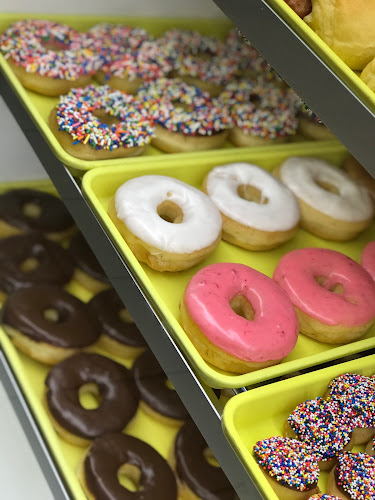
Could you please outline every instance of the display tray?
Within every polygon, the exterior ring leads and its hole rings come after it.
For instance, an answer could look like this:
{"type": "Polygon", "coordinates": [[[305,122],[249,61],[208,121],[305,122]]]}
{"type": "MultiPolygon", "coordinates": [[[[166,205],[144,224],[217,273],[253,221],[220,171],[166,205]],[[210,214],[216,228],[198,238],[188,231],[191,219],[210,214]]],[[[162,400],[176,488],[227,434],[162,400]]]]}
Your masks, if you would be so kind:
{"type": "Polygon", "coordinates": [[[320,57],[351,90],[358,97],[375,113],[375,94],[360,78],[358,72],[351,70],[347,64],[340,58],[336,54],[292,9],[288,6],[284,0],[266,0],[269,5],[278,13],[283,20],[287,22],[308,46],[312,48],[320,57]]]}
{"type": "Polygon", "coordinates": [[[185,288],[191,277],[201,268],[216,262],[234,262],[246,264],[270,276],[282,255],[295,248],[308,247],[326,247],[340,251],[358,261],[365,244],[375,237],[375,223],[353,241],[342,243],[329,242],[316,237],[300,229],[294,239],[278,248],[265,252],[251,252],[222,241],[214,253],[198,265],[186,271],[174,273],[163,273],[155,271],[138,261],[125,242],[107,214],[108,202],[121,184],[130,179],[141,175],[156,174],[175,177],[200,189],[205,174],[215,166],[240,161],[247,161],[261,166],[269,170],[277,166],[289,156],[316,156],[340,165],[347,155],[347,151],[343,147],[326,144],[307,145],[303,144],[289,146],[257,149],[251,151],[231,150],[211,152],[211,155],[200,159],[186,158],[177,165],[166,156],[164,163],[159,162],[154,166],[145,161],[123,168],[95,169],[84,175],[82,184],[83,192],[104,226],[122,254],[139,284],[161,318],[165,326],[178,343],[203,379],[209,386],[217,388],[236,388],[250,385],[353,353],[375,347],[375,326],[361,339],[348,345],[327,345],[301,335],[293,352],[278,365],[242,375],[224,372],[205,362],[199,354],[180,325],[179,304],[185,288]]]}
{"type": "MultiPolygon", "coordinates": [[[[368,376],[375,373],[375,355],[350,361],[271,384],[237,395],[230,399],[225,407],[222,420],[224,432],[243,463],[247,468],[258,489],[264,497],[270,500],[278,500],[278,497],[263,474],[252,454],[253,447],[256,442],[273,436],[282,436],[284,422],[297,405],[309,399],[313,399],[324,395],[329,382],[338,375],[350,372],[368,376]]],[[[328,472],[321,471],[318,485],[322,492],[325,492],[328,472]]],[[[365,445],[355,446],[354,451],[364,451],[365,445]]]]}
{"type": "MultiPolygon", "coordinates": [[[[51,367],[33,360],[15,348],[11,341],[0,326],[0,345],[3,350],[38,425],[42,432],[46,442],[64,480],[71,492],[72,496],[75,500],[86,500],[86,496],[78,480],[76,473],[79,464],[87,449],[75,446],[61,439],[55,431],[43,405],[44,381],[51,367]]],[[[169,427],[153,419],[139,407],[136,415],[126,428],[125,433],[146,441],[167,459],[178,428],[169,427]]],[[[54,186],[48,181],[30,181],[32,182],[4,183],[0,184],[0,192],[17,187],[27,187],[49,192],[56,193],[54,186]]],[[[90,300],[93,294],[73,280],[65,289],[85,302],[90,300]]],[[[111,358],[130,369],[134,361],[116,358],[101,350],[96,348],[91,351],[111,358]]]]}

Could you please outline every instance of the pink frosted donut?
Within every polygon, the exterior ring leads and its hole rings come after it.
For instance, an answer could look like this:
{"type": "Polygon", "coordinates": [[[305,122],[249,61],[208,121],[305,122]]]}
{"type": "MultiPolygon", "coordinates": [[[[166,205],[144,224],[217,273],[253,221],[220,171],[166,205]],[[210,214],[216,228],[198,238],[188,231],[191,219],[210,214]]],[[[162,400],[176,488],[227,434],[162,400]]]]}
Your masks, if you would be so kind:
{"type": "Polygon", "coordinates": [[[244,373],[257,369],[276,364],[290,353],[297,342],[298,330],[297,316],[289,299],[280,287],[267,276],[243,264],[222,263],[208,266],[200,270],[189,282],[180,305],[183,327],[203,358],[221,369],[238,373],[244,373]]]}
{"type": "Polygon", "coordinates": [[[375,281],[375,241],[371,241],[373,242],[368,243],[364,249],[362,255],[362,265],[366,270],[372,277],[375,281]]]}
{"type": "Polygon", "coordinates": [[[375,315],[375,284],[368,273],[357,263],[348,257],[333,250],[317,248],[305,248],[292,251],[282,257],[275,270],[273,279],[284,289],[294,305],[298,315],[301,332],[317,340],[328,343],[347,343],[355,340],[363,335],[374,323],[375,315]]]}

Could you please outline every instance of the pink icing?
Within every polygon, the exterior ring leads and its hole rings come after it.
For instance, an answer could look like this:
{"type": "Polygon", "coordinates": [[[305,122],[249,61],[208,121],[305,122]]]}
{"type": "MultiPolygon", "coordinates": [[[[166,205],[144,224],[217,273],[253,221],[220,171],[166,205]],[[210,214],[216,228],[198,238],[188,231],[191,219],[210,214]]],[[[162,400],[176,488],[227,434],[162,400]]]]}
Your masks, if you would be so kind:
{"type": "Polygon", "coordinates": [[[375,241],[371,241],[373,242],[368,243],[366,247],[364,249],[362,255],[362,265],[371,276],[372,276],[373,280],[375,280],[375,241]]]}
{"type": "Polygon", "coordinates": [[[247,361],[262,362],[281,359],[289,354],[296,344],[298,335],[298,320],[292,304],[285,293],[273,280],[259,272],[245,265],[239,264],[224,263],[210,265],[199,271],[190,281],[185,292],[185,300],[188,312],[205,336],[215,345],[239,359],[247,361]],[[244,296],[250,303],[255,313],[254,318],[251,322],[236,314],[230,306],[230,301],[239,294],[244,296]]]}
{"type": "Polygon", "coordinates": [[[348,257],[336,251],[318,248],[305,248],[292,251],[282,257],[275,270],[273,277],[286,292],[293,303],[299,310],[327,325],[339,325],[349,327],[358,326],[369,322],[375,318],[375,283],[367,272],[357,263],[348,257]],[[342,294],[334,293],[329,289],[340,283],[344,289],[342,294]],[[321,277],[325,280],[322,286],[316,282],[315,277],[321,277]]]}

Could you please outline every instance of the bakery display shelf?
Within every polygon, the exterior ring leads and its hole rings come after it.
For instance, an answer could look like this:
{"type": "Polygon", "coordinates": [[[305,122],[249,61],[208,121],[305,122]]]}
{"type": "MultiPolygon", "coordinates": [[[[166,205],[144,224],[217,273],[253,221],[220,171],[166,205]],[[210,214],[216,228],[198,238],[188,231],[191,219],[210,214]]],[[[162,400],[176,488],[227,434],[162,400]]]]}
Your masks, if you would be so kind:
{"type": "Polygon", "coordinates": [[[374,177],[375,167],[373,160],[375,152],[375,143],[373,139],[375,128],[375,96],[358,77],[354,72],[350,70],[308,26],[284,4],[284,0],[213,0],[217,5],[241,31],[285,80],[374,177]]]}
{"type": "Polygon", "coordinates": [[[181,351],[168,332],[149,300],[97,219],[81,192],[79,184],[64,165],[57,159],[45,141],[43,136],[26,109],[5,77],[0,72],[0,92],[56,188],[97,257],[114,287],[120,296],[156,357],[206,440],[241,499],[257,500],[261,497],[244,467],[222,432],[221,423],[221,406],[211,389],[205,388],[186,360],[181,351]]]}

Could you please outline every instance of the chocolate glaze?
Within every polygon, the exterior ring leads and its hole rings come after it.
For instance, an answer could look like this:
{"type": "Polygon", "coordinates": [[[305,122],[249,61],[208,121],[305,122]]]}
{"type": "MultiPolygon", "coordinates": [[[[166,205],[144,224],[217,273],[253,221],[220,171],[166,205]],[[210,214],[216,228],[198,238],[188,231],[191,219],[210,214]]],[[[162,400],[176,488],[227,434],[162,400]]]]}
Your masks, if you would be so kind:
{"type": "Polygon", "coordinates": [[[195,494],[204,500],[233,500],[238,498],[230,483],[221,468],[216,467],[208,463],[203,454],[204,450],[208,447],[203,437],[193,422],[189,421],[182,427],[177,435],[175,443],[176,472],[181,481],[185,483],[195,494]]]}
{"type": "Polygon", "coordinates": [[[137,358],[132,368],[135,382],[140,393],[141,399],[154,410],[164,416],[179,420],[185,420],[189,418],[189,414],[179,397],[176,391],[168,388],[166,384],[167,378],[161,367],[151,351],[148,350],[137,358]]]}
{"type": "Polygon", "coordinates": [[[3,307],[3,323],[16,329],[33,340],[39,342],[44,342],[61,348],[82,348],[93,344],[98,338],[100,334],[100,329],[96,320],[92,315],[86,304],[65,291],[55,287],[43,285],[38,285],[30,288],[19,289],[8,297],[3,307]],[[57,309],[60,317],[57,323],[45,319],[43,313],[47,309],[57,309]]]}
{"type": "Polygon", "coordinates": [[[120,319],[119,314],[121,310],[126,308],[114,289],[109,289],[101,292],[93,297],[88,304],[89,307],[98,320],[101,326],[101,333],[107,335],[119,342],[126,345],[134,347],[146,347],[147,344],[134,322],[130,323],[126,323],[120,319]]]}
{"type": "Polygon", "coordinates": [[[134,437],[120,433],[118,434],[108,434],[95,439],[89,451],[84,463],[85,478],[88,488],[96,500],[177,500],[177,489],[175,477],[169,465],[159,453],[148,444],[134,437]],[[125,464],[130,464],[139,468],[141,472],[140,487],[137,492],[130,492],[119,483],[117,476],[118,469],[125,464]]]}
{"type": "Polygon", "coordinates": [[[14,236],[0,240],[0,290],[7,293],[11,293],[18,289],[32,286],[40,283],[59,286],[62,286],[70,281],[74,271],[74,263],[69,253],[55,242],[46,239],[42,236],[37,234],[30,233],[24,235],[14,236]],[[38,262],[38,267],[31,271],[25,273],[20,269],[21,263],[29,258],[35,258],[38,262]]]}
{"type": "Polygon", "coordinates": [[[340,484],[339,479],[339,464],[337,464],[334,469],[334,475],[336,486],[338,490],[341,493],[346,496],[349,496],[350,498],[350,494],[344,490],[343,486],[340,484]]]}
{"type": "Polygon", "coordinates": [[[53,367],[46,378],[45,384],[47,388],[46,398],[49,410],[57,422],[64,428],[74,434],[87,439],[91,439],[109,432],[115,432],[123,430],[136,413],[139,400],[138,393],[129,371],[125,367],[106,357],[97,354],[81,353],[66,359],[53,367]],[[79,390],[81,386],[90,383],[94,383],[98,386],[101,398],[101,404],[95,409],[86,409],[81,406],[79,399],[79,390]]]}
{"type": "Polygon", "coordinates": [[[60,199],[48,193],[31,189],[14,189],[0,195],[0,219],[11,225],[16,227],[25,232],[35,231],[43,233],[50,233],[64,231],[74,226],[74,221],[60,199]],[[28,203],[32,203],[40,207],[41,211],[41,216],[36,218],[26,216],[23,212],[23,206],[28,203]]]}
{"type": "Polygon", "coordinates": [[[77,232],[73,237],[70,243],[69,250],[75,260],[76,266],[84,272],[89,275],[93,278],[97,280],[105,283],[109,283],[109,280],[106,275],[103,269],[96,258],[90,247],[87,243],[82,233],[77,232]]]}

